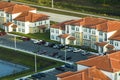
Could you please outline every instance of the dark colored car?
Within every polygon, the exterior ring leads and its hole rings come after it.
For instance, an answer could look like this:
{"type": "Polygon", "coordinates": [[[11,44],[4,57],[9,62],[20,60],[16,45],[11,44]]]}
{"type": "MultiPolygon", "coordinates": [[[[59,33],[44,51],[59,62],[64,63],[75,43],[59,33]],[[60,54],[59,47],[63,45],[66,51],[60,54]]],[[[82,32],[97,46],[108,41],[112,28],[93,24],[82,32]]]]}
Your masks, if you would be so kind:
{"type": "Polygon", "coordinates": [[[73,69],[74,67],[74,65],[66,63],[65,66],[65,67],[73,69]]]}
{"type": "Polygon", "coordinates": [[[40,75],[42,77],[46,77],[46,74],[44,73],[38,73],[38,75],[40,75]]]}
{"type": "Polygon", "coordinates": [[[22,37],[22,39],[23,41],[27,41],[32,40],[28,37],[22,37]]]}
{"type": "Polygon", "coordinates": [[[61,67],[57,67],[54,69],[61,71],[65,71],[65,67],[59,66],[61,67]]]}
{"type": "Polygon", "coordinates": [[[55,52],[49,56],[54,57],[59,54],[58,53],[58,52],[55,52]]]}
{"type": "Polygon", "coordinates": [[[48,46],[50,47],[52,47],[56,44],[52,43],[49,43],[48,46]]]}

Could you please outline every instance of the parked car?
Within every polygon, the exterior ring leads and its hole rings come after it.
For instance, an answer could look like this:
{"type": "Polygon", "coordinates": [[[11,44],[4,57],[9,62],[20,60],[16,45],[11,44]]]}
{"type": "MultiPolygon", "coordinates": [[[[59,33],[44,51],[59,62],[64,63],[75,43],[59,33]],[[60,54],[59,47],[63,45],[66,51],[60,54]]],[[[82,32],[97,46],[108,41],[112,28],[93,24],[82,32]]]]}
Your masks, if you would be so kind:
{"type": "Polygon", "coordinates": [[[65,50],[69,52],[70,52],[74,50],[74,48],[72,47],[70,47],[65,50]]]}
{"type": "Polygon", "coordinates": [[[28,41],[32,39],[28,37],[27,37],[22,37],[23,42],[24,41],[28,41]]]}
{"type": "Polygon", "coordinates": [[[33,40],[33,43],[37,44],[39,41],[40,40],[33,40]]]}
{"type": "Polygon", "coordinates": [[[62,58],[63,56],[62,55],[58,55],[58,56],[55,57],[57,58],[62,58]]]}
{"type": "Polygon", "coordinates": [[[65,71],[65,67],[59,66],[61,67],[57,67],[54,69],[61,71],[65,71]]]}
{"type": "Polygon", "coordinates": [[[53,48],[58,49],[59,47],[56,43],[53,47],[53,48]]]}
{"type": "Polygon", "coordinates": [[[76,48],[72,51],[75,53],[79,52],[83,49],[78,49],[76,48]]]}
{"type": "Polygon", "coordinates": [[[0,32],[0,36],[6,35],[6,32],[0,32]]]}
{"type": "Polygon", "coordinates": [[[38,54],[44,54],[48,52],[45,50],[39,50],[38,54]]]}
{"type": "Polygon", "coordinates": [[[49,43],[48,46],[50,47],[52,47],[56,44],[54,43],[49,43]]]}
{"type": "Polygon", "coordinates": [[[65,66],[65,67],[73,69],[74,67],[74,65],[66,63],[65,66]]]}
{"type": "Polygon", "coordinates": [[[49,42],[47,42],[43,45],[47,47],[49,44],[49,42]]]}
{"type": "Polygon", "coordinates": [[[44,73],[38,73],[38,75],[42,77],[46,77],[46,74],[44,73]]]}
{"type": "Polygon", "coordinates": [[[58,53],[58,52],[55,52],[53,53],[49,56],[54,57],[59,54],[58,53]]]}

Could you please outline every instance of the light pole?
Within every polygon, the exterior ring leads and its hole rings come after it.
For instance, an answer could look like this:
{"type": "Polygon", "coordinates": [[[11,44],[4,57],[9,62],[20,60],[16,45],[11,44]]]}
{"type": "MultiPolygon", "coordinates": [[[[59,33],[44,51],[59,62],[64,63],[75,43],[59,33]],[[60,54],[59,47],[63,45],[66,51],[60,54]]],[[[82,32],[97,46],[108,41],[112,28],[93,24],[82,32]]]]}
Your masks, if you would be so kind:
{"type": "Polygon", "coordinates": [[[16,51],[16,35],[14,35],[14,47],[16,51]]]}
{"type": "Polygon", "coordinates": [[[67,51],[66,50],[66,45],[64,41],[65,51],[64,49],[65,53],[65,60],[66,62],[66,58],[67,54],[66,56],[67,51]]]}
{"type": "Polygon", "coordinates": [[[37,63],[36,52],[34,56],[35,60],[35,74],[37,71],[37,63]]]}
{"type": "Polygon", "coordinates": [[[53,9],[54,7],[54,1],[52,0],[52,5],[51,3],[53,9]]]}

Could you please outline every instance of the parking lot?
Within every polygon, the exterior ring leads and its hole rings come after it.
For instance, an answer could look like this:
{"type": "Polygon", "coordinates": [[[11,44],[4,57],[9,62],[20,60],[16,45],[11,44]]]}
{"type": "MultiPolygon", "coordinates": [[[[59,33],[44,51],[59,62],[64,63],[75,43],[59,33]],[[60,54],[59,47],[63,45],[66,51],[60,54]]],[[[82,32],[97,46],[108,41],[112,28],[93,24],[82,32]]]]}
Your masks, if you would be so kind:
{"type": "Polygon", "coordinates": [[[14,40],[14,36],[6,35],[4,36],[0,36],[0,44],[3,45],[11,47],[15,47],[15,42],[16,44],[16,48],[19,49],[21,49],[27,51],[34,52],[40,55],[43,55],[51,57],[56,58],[63,60],[65,60],[66,59],[66,60],[71,62],[75,62],[81,60],[87,59],[89,55],[90,57],[92,54],[83,55],[83,52],[81,51],[78,52],[68,51],[65,50],[67,49],[57,49],[50,46],[46,46],[42,44],[37,44],[33,42],[33,40],[24,41],[22,40],[16,40],[16,42],[14,40]],[[65,59],[65,54],[66,56],[66,57],[65,59]],[[66,51],[66,54],[65,53],[66,51]]]}
{"type": "MultiPolygon", "coordinates": [[[[47,57],[49,56],[50,57],[62,60],[65,60],[73,63],[78,61],[86,59],[91,56],[93,55],[91,54],[83,54],[84,52],[83,50],[74,48],[72,47],[66,46],[60,45],[62,44],[54,44],[54,45],[53,47],[53,43],[45,44],[48,43],[44,41],[44,42],[40,43],[38,42],[42,40],[36,41],[38,40],[33,40],[26,38],[18,39],[20,38],[15,38],[14,36],[6,35],[4,36],[0,36],[0,44],[3,45],[19,49],[26,51],[34,52],[35,53],[39,55],[43,55],[47,57]],[[65,57],[66,54],[66,59],[65,57]],[[57,46],[59,45],[59,47],[57,46]],[[73,49],[75,50],[72,50],[73,49]]],[[[64,67],[60,67],[54,68],[54,69],[50,71],[44,72],[44,76],[42,73],[42,77],[40,76],[41,74],[34,75],[34,74],[29,76],[31,77],[29,79],[25,78],[27,79],[18,79],[21,80],[40,80],[38,79],[43,80],[57,80],[57,77],[55,75],[68,71],[76,71],[77,68],[75,64],[74,67],[74,68],[69,67],[71,66],[66,67],[62,68],[64,67]]]]}
{"type": "Polygon", "coordinates": [[[37,73],[33,74],[26,78],[21,78],[18,80],[57,80],[56,74],[57,75],[61,73],[69,71],[73,71],[73,72],[77,70],[77,69],[76,65],[70,64],[71,65],[66,64],[65,65],[61,65],[63,66],[61,67],[54,68],[50,70],[37,73]],[[67,66],[66,67],[66,65],[67,65],[67,66]]]}

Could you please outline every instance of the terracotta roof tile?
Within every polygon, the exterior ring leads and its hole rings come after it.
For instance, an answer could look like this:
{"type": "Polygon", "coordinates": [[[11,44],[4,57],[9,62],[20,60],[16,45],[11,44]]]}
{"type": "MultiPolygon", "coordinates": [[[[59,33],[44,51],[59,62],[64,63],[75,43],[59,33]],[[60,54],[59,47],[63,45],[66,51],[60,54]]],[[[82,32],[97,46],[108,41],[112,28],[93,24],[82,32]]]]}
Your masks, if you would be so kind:
{"type": "Polygon", "coordinates": [[[95,67],[92,67],[81,71],[73,72],[68,72],[60,74],[58,75],[62,75],[62,77],[60,76],[61,77],[57,76],[61,79],[59,80],[110,80],[110,78],[109,78],[99,70],[95,67]],[[67,76],[67,74],[68,74],[68,75],[67,76]]]}
{"type": "Polygon", "coordinates": [[[95,44],[98,46],[104,47],[107,43],[108,45],[108,42],[96,42],[95,44]]]}
{"type": "Polygon", "coordinates": [[[112,45],[108,44],[106,47],[106,48],[110,48],[113,49],[115,47],[112,45]]]}
{"type": "Polygon", "coordinates": [[[8,23],[4,23],[3,25],[8,27],[12,24],[14,23],[10,22],[6,22],[8,23]]]}
{"type": "Polygon", "coordinates": [[[10,27],[17,28],[17,25],[14,24],[10,27]]]}
{"type": "Polygon", "coordinates": [[[119,30],[113,34],[109,39],[110,40],[115,40],[120,41],[120,30],[119,30]]]}
{"type": "Polygon", "coordinates": [[[70,35],[68,34],[62,34],[58,36],[61,38],[66,38],[70,35]]]}
{"type": "Polygon", "coordinates": [[[75,40],[76,38],[72,36],[71,36],[67,39],[71,40],[75,40]]]}
{"type": "Polygon", "coordinates": [[[0,1],[0,10],[4,10],[4,8],[10,7],[15,5],[15,3],[11,3],[4,1],[0,1]]]}
{"type": "Polygon", "coordinates": [[[48,19],[48,16],[44,14],[39,14],[26,11],[27,12],[23,12],[21,15],[14,19],[14,20],[26,22],[27,21],[31,22],[35,22],[48,19]]]}
{"type": "Polygon", "coordinates": [[[88,66],[90,67],[95,66],[99,69],[111,72],[116,72],[120,71],[120,51],[116,51],[118,52],[114,52],[114,53],[103,56],[99,56],[94,58],[90,58],[90,59],[77,62],[77,64],[88,66]],[[94,62],[94,63],[93,64],[93,62],[94,62]]]}
{"type": "Polygon", "coordinates": [[[74,20],[67,20],[69,21],[65,21],[57,24],[52,25],[51,28],[62,29],[60,30],[65,30],[65,24],[74,20]]]}
{"type": "Polygon", "coordinates": [[[0,2],[0,9],[3,10],[8,13],[12,14],[26,11],[35,10],[37,8],[33,8],[25,5],[21,5],[10,2],[0,2]]]}

